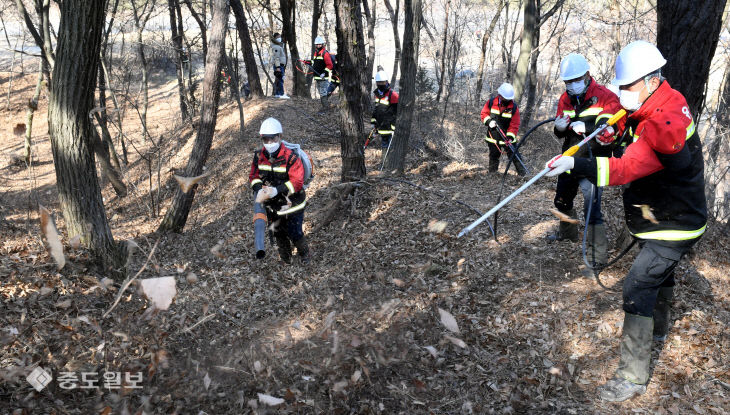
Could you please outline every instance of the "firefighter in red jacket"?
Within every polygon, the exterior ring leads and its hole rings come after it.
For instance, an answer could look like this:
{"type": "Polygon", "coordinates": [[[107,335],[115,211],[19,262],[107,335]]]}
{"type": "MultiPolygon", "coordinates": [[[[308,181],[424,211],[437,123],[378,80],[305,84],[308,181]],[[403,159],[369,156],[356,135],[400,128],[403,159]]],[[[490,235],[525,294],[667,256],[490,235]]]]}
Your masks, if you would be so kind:
{"type": "Polygon", "coordinates": [[[260,127],[260,133],[263,143],[263,148],[255,151],[250,171],[249,180],[256,199],[263,202],[267,213],[267,221],[274,229],[273,234],[275,238],[281,260],[288,264],[291,263],[292,244],[297,248],[297,252],[303,263],[307,263],[309,259],[309,248],[302,229],[304,209],[306,205],[306,195],[303,187],[304,183],[304,168],[301,159],[287,147],[281,144],[282,127],[279,121],[273,118],[267,118],[260,127]]]}
{"type": "MultiPolygon", "coordinates": [[[[500,155],[506,150],[509,157],[512,157],[512,150],[506,145],[505,140],[510,141],[513,145],[517,143],[516,135],[519,129],[520,123],[520,117],[518,108],[514,101],[514,89],[512,85],[508,83],[503,83],[498,89],[498,94],[487,100],[481,112],[481,122],[489,127],[485,140],[488,144],[489,150],[489,161],[488,172],[494,172],[498,171],[500,155]]],[[[525,171],[523,166],[515,160],[514,164],[520,176],[525,176],[525,171]]]]}
{"type": "Polygon", "coordinates": [[[374,96],[374,105],[372,113],[371,124],[381,138],[381,147],[384,149],[389,148],[394,131],[397,113],[399,94],[391,89],[386,75],[384,71],[378,71],[375,76],[376,88],[373,92],[374,96]]]}
{"type": "Polygon", "coordinates": [[[652,340],[663,341],[668,333],[670,304],[673,296],[674,270],[681,257],[697,242],[706,229],[707,213],[704,185],[702,145],[685,98],[665,81],[660,72],[666,61],[655,46],[645,41],[635,41],[624,48],[617,58],[615,84],[620,87],[620,103],[630,114],[623,129],[630,142],[621,158],[599,156],[589,158],[557,157],[548,162],[549,176],[571,170],[573,175],[586,178],[600,187],[630,184],[624,189],[623,200],[627,226],[634,237],[638,238],[641,249],[623,283],[623,309],[625,313],[621,346],[621,357],[615,377],[599,388],[601,398],[610,401],[622,401],[645,392],[649,376],[652,340]],[[651,209],[654,217],[641,213],[645,209],[651,209]]]}
{"type": "Polygon", "coordinates": [[[312,59],[312,67],[314,74],[314,78],[317,84],[317,89],[319,93],[322,108],[319,113],[323,113],[330,108],[329,107],[328,98],[331,93],[330,86],[333,79],[334,61],[333,63],[332,57],[325,47],[325,41],[321,36],[317,36],[314,42],[315,46],[315,53],[312,59]]]}
{"type": "MultiPolygon", "coordinates": [[[[578,143],[584,136],[589,134],[606,121],[621,108],[618,97],[607,88],[597,83],[590,75],[588,62],[582,55],[571,53],[562,60],[560,67],[561,79],[565,82],[566,90],[560,97],[554,127],[554,135],[563,139],[562,152],[578,143]]],[[[593,194],[590,219],[586,217],[586,252],[591,263],[603,264],[607,262],[608,243],[601,208],[602,189],[598,188],[593,191],[593,186],[589,181],[570,174],[563,174],[558,177],[554,206],[561,212],[573,218],[577,218],[573,204],[579,188],[584,196],[584,217],[586,214],[593,194]]],[[[563,240],[578,241],[578,224],[560,220],[557,233],[547,236],[550,241],[563,240]]],[[[597,156],[611,156],[614,145],[601,142],[591,142],[578,153],[578,157],[590,154],[597,156]]],[[[606,141],[611,141],[615,130],[609,129],[605,131],[606,141]]]]}

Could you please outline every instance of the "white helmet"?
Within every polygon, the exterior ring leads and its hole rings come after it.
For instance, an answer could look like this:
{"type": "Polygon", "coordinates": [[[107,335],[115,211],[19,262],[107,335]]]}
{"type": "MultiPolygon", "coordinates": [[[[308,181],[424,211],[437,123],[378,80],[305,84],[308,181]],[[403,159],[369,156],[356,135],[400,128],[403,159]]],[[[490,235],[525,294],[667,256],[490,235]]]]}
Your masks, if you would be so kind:
{"type": "Polygon", "coordinates": [[[562,80],[566,81],[578,78],[586,74],[590,69],[588,62],[581,54],[572,53],[564,57],[560,65],[560,75],[562,80]]]}
{"type": "Polygon", "coordinates": [[[315,45],[320,44],[325,44],[325,40],[320,36],[317,36],[314,41],[314,43],[315,45]]]}
{"type": "Polygon", "coordinates": [[[509,83],[504,82],[506,83],[501,84],[497,91],[500,96],[507,100],[511,100],[514,99],[514,90],[513,86],[509,83]]]}
{"type": "Polygon", "coordinates": [[[615,68],[616,77],[612,82],[619,86],[630,84],[643,77],[662,68],[666,63],[666,61],[657,47],[650,43],[642,40],[638,40],[631,43],[624,47],[619,54],[616,61],[615,68]]]}
{"type": "Polygon", "coordinates": [[[388,79],[386,73],[383,71],[378,71],[375,76],[375,81],[377,82],[388,81],[388,79]]]}
{"type": "Polygon", "coordinates": [[[263,121],[260,128],[259,135],[271,135],[282,134],[282,125],[277,119],[270,117],[263,121]]]}

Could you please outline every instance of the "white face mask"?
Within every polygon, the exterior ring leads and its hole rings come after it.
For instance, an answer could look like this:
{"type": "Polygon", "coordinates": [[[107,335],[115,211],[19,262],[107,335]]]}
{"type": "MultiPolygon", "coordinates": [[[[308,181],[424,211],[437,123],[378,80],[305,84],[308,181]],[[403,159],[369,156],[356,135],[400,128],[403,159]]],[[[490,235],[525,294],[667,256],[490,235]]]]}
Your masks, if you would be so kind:
{"type": "Polygon", "coordinates": [[[282,38],[281,37],[277,37],[276,39],[275,37],[275,41],[279,43],[283,42],[282,41],[282,38]]]}
{"type": "Polygon", "coordinates": [[[620,90],[620,103],[626,110],[631,111],[637,111],[641,107],[642,103],[639,98],[641,90],[646,87],[646,82],[643,88],[638,91],[620,90]]]}
{"type": "Polygon", "coordinates": [[[566,84],[566,90],[570,95],[577,96],[584,92],[586,85],[585,81],[581,79],[581,80],[569,83],[566,84]]]}
{"type": "Polygon", "coordinates": [[[279,142],[275,142],[273,143],[264,143],[264,146],[270,155],[271,154],[275,153],[279,148],[280,144],[279,142]]]}

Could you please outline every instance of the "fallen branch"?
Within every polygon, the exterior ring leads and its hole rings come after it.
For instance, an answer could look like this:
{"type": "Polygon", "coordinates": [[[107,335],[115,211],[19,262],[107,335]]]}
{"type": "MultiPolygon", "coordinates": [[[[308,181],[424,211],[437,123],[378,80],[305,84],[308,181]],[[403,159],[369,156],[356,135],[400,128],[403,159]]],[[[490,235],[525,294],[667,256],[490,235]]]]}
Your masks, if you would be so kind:
{"type": "Polygon", "coordinates": [[[212,313],[207,315],[202,318],[197,322],[191,326],[188,327],[180,331],[180,333],[187,333],[191,331],[196,327],[207,321],[211,320],[215,315],[215,313],[212,313]]]}

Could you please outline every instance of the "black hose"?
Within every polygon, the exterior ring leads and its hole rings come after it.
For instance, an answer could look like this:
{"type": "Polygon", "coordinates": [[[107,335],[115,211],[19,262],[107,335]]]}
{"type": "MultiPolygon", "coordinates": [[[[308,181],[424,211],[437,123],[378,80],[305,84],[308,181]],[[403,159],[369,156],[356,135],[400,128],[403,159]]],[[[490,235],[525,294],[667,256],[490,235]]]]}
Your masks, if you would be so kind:
{"type": "MultiPolygon", "coordinates": [[[[614,259],[603,265],[595,263],[595,244],[592,245],[594,262],[590,263],[588,262],[586,243],[587,243],[587,231],[590,221],[596,189],[596,185],[592,183],[589,205],[585,217],[585,221],[584,232],[582,240],[582,259],[587,268],[593,271],[597,284],[606,291],[615,292],[620,292],[622,291],[605,286],[600,278],[600,272],[616,263],[620,259],[627,254],[636,243],[637,239],[633,238],[632,242],[619,254],[614,259]]],[[[588,148],[589,156],[592,159],[592,153],[589,142],[588,148]]]]}

